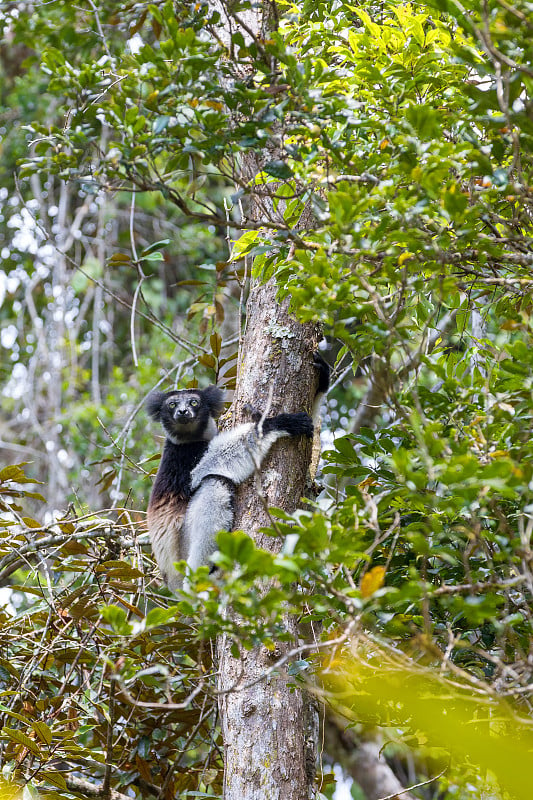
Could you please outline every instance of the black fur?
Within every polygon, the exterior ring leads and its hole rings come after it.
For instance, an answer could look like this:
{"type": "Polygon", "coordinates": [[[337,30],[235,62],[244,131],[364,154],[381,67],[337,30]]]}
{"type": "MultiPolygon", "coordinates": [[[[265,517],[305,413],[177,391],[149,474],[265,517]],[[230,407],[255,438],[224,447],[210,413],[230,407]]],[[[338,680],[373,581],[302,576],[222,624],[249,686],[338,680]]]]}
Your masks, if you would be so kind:
{"type": "Polygon", "coordinates": [[[160,421],[162,405],[165,398],[165,393],[154,391],[148,395],[145,403],[147,412],[150,417],[156,421],[160,421]]]}
{"type": "Polygon", "coordinates": [[[205,404],[209,407],[211,416],[218,418],[222,412],[224,405],[224,391],[214,385],[212,385],[201,391],[202,398],[205,404]]]}
{"type": "Polygon", "coordinates": [[[149,415],[156,421],[161,423],[166,434],[175,444],[179,444],[203,440],[208,427],[210,418],[215,419],[219,416],[223,408],[224,393],[215,385],[202,390],[193,389],[187,390],[151,393],[146,400],[146,408],[149,415]]]}
{"type": "Polygon", "coordinates": [[[273,417],[267,418],[263,421],[262,428],[264,435],[273,431],[284,431],[291,436],[298,436],[303,435],[309,437],[313,437],[313,422],[311,417],[303,412],[291,414],[285,413],[273,417]]]}
{"type": "Polygon", "coordinates": [[[210,386],[202,390],[198,389],[180,390],[172,390],[165,393],[157,391],[151,392],[148,396],[145,403],[147,412],[155,421],[161,421],[164,405],[166,401],[174,396],[180,397],[186,393],[199,396],[202,402],[202,406],[206,409],[210,415],[216,418],[220,415],[223,409],[224,399],[224,392],[219,388],[215,386],[210,386]]]}
{"type": "Polygon", "coordinates": [[[146,401],[147,413],[156,421],[162,424],[164,430],[167,435],[158,472],[153,486],[150,503],[154,503],[164,497],[176,497],[186,501],[190,499],[191,493],[190,477],[192,469],[196,466],[207,449],[208,441],[204,436],[211,418],[215,419],[222,412],[224,393],[215,385],[202,390],[190,390],[162,392],[151,392],[146,401]],[[174,409],[168,406],[173,402],[177,403],[174,409]],[[191,401],[199,401],[193,405],[191,401]]]}
{"type": "Polygon", "coordinates": [[[177,445],[166,439],[157,475],[152,490],[150,503],[155,503],[163,497],[174,496],[186,501],[190,499],[191,493],[191,471],[199,462],[208,447],[209,441],[199,441],[189,442],[177,445]]]}
{"type": "Polygon", "coordinates": [[[330,367],[317,350],[314,355],[313,362],[315,367],[318,371],[318,380],[317,395],[321,395],[327,393],[329,387],[330,377],[330,367]]]}

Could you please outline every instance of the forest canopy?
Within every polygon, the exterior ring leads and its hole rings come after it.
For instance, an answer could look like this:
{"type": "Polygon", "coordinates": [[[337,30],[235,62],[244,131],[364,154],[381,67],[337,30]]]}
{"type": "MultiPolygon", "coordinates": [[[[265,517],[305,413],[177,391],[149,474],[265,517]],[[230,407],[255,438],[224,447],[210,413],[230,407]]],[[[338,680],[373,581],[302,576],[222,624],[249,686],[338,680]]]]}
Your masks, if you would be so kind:
{"type": "MultiPolygon", "coordinates": [[[[388,795],[384,785],[366,786],[359,759],[372,745],[406,798],[450,800],[529,796],[526,760],[531,744],[533,316],[533,14],[526,0],[432,0],[426,2],[126,3],[99,0],[24,2],[0,4],[0,291],[2,402],[0,417],[0,755],[5,795],[62,800],[90,796],[116,799],[222,797],[225,744],[217,715],[217,636],[237,660],[262,649],[271,659],[262,679],[283,675],[292,688],[320,704],[323,751],[309,796],[334,798],[336,774],[354,778],[352,797],[371,800],[388,795]],[[161,433],[148,423],[143,403],[151,389],[216,384],[239,397],[250,353],[245,334],[257,302],[256,287],[265,287],[302,329],[324,337],[320,350],[334,370],[322,422],[323,453],[317,481],[309,479],[301,507],[268,509],[268,531],[235,530],[218,535],[217,574],[200,567],[187,597],[175,598],[163,587],[150,554],[144,513],[161,448],[161,433]],[[487,761],[479,740],[509,757],[487,761]],[[263,27],[253,27],[258,4],[263,27]]],[[[272,323],[263,329],[276,355],[281,386],[293,385],[301,329],[272,323]]]]}

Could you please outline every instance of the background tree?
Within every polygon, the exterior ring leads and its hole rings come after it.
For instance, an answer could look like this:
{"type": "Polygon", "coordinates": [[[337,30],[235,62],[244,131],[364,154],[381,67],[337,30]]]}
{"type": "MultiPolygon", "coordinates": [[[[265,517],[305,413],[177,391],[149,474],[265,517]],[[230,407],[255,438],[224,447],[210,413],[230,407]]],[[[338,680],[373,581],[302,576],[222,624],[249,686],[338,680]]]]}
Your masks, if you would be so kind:
{"type": "MultiPolygon", "coordinates": [[[[276,4],[271,34],[251,27],[249,5],[164,4],[117,8],[116,4],[3,6],[2,85],[2,340],[7,382],[1,436],[8,459],[34,462],[0,471],[3,508],[0,573],[14,587],[2,619],[2,756],[6,778],[44,796],[168,797],[222,793],[222,740],[215,718],[212,641],[220,635],[237,664],[263,653],[265,687],[284,685],[289,674],[296,695],[309,688],[356,724],[347,732],[332,713],[323,731],[326,756],[360,779],[367,799],[410,786],[411,796],[452,799],[479,795],[485,766],[468,737],[450,764],[440,756],[452,748],[427,727],[407,686],[433,669],[449,683],[425,682],[440,708],[459,708],[450,685],[475,699],[472,716],[503,733],[516,724],[499,703],[523,716],[523,742],[530,727],[531,549],[531,293],[532,77],[530,10],[524,2],[454,3],[409,4],[276,4]],[[271,404],[298,406],[311,395],[312,372],[306,367],[302,389],[291,383],[311,349],[311,330],[281,321],[254,336],[259,294],[273,302],[274,290],[299,323],[323,324],[337,370],[328,408],[324,490],[317,504],[293,513],[303,476],[281,497],[274,476],[305,456],[273,454],[260,494],[251,486],[239,499],[271,532],[254,541],[240,532],[219,536],[221,582],[199,570],[196,591],[178,605],[156,584],[140,534],[154,444],[139,413],[145,393],[159,382],[213,380],[237,391],[232,420],[239,418],[244,402],[269,400],[261,375],[279,380],[271,404]],[[382,695],[369,689],[377,653],[382,672],[382,695]],[[389,662],[406,678],[387,695],[389,662]],[[302,643],[293,626],[292,619],[308,624],[311,636],[302,643]],[[288,507],[265,516],[261,499],[288,507]],[[379,724],[381,741],[367,730],[379,724]]],[[[521,786],[498,770],[487,797],[503,788],[520,797],[521,786]]],[[[321,768],[314,789],[331,797],[334,780],[321,768]]],[[[257,775],[270,779],[274,770],[265,762],[257,775]]]]}

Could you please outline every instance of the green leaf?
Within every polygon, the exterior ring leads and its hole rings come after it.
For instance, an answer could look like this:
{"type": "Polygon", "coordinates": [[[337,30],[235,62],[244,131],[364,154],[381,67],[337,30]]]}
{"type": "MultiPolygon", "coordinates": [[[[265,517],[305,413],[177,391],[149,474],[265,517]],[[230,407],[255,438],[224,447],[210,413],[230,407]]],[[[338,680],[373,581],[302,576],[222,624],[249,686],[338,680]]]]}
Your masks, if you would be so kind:
{"type": "Polygon", "coordinates": [[[260,234],[259,231],[255,231],[247,231],[238,239],[234,243],[231,258],[232,262],[238,260],[251,251],[260,234]]]}
{"type": "Polygon", "coordinates": [[[263,167],[263,171],[269,175],[280,180],[288,180],[293,177],[293,172],[286,162],[277,159],[267,162],[263,167]]]}
{"type": "MultiPolygon", "coordinates": [[[[59,771],[45,770],[41,770],[39,774],[41,778],[54,786],[63,790],[67,792],[67,784],[64,776],[59,771]]],[[[47,791],[46,798],[49,794],[47,791]]]]}
{"type": "Polygon", "coordinates": [[[145,621],[145,628],[148,630],[152,628],[161,626],[166,624],[174,619],[176,615],[176,609],[172,607],[166,609],[157,607],[150,610],[146,616],[145,621]]]}
{"type": "Polygon", "coordinates": [[[52,742],[52,732],[48,725],[45,722],[36,720],[32,724],[33,728],[43,743],[49,746],[52,742]]]}
{"type": "Polygon", "coordinates": [[[167,115],[157,116],[153,124],[153,133],[156,135],[160,133],[168,127],[171,118],[167,115]]]}
{"type": "Polygon", "coordinates": [[[127,264],[131,263],[131,256],[127,254],[123,253],[114,253],[108,260],[109,265],[113,266],[116,265],[127,264]]]}
{"type": "Polygon", "coordinates": [[[171,244],[171,239],[162,239],[154,242],[142,250],[139,256],[140,259],[144,259],[149,255],[166,247],[171,244]]]}
{"type": "Polygon", "coordinates": [[[11,729],[7,727],[2,727],[2,734],[8,737],[12,741],[21,745],[38,757],[43,757],[36,741],[27,736],[27,735],[16,729],[11,729]]]}
{"type": "Polygon", "coordinates": [[[439,114],[438,110],[426,104],[422,105],[412,105],[407,108],[406,113],[406,118],[413,127],[421,139],[438,138],[441,134],[441,126],[442,114],[439,114]]]}
{"type": "Polygon", "coordinates": [[[110,624],[114,632],[120,635],[127,636],[132,634],[132,627],[127,618],[126,612],[121,608],[112,604],[99,607],[99,611],[103,619],[110,624]]]}
{"type": "Polygon", "coordinates": [[[217,358],[220,356],[222,342],[222,338],[220,334],[215,333],[210,336],[210,344],[213,355],[217,358]]]}

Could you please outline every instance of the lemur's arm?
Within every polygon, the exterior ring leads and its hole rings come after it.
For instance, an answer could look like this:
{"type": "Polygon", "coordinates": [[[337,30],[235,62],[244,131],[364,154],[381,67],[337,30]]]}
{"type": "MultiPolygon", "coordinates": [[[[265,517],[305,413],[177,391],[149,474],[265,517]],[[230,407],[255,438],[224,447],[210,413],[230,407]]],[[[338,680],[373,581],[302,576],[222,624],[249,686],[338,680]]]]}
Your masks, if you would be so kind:
{"type": "Polygon", "coordinates": [[[211,441],[205,455],[191,473],[193,495],[187,508],[183,528],[183,534],[189,570],[194,571],[200,566],[208,563],[210,557],[216,549],[216,534],[221,530],[231,530],[234,522],[234,496],[236,487],[256,472],[273,444],[282,437],[312,436],[314,426],[311,419],[306,413],[281,414],[259,422],[243,424],[234,429],[221,433],[211,441]]]}
{"type": "Polygon", "coordinates": [[[193,492],[207,476],[215,476],[225,478],[237,486],[251,477],[260,466],[273,444],[280,438],[290,436],[294,437],[304,435],[309,437],[313,436],[313,424],[311,418],[304,412],[294,414],[283,414],[265,419],[262,423],[246,423],[231,430],[220,433],[211,441],[205,454],[192,472],[191,483],[193,492]]]}
{"type": "Polygon", "coordinates": [[[314,364],[318,371],[318,384],[313,407],[313,418],[304,413],[286,413],[261,420],[258,414],[254,415],[254,422],[241,425],[234,429],[220,433],[210,443],[207,451],[196,468],[192,471],[191,484],[194,492],[206,477],[211,475],[224,477],[237,486],[252,476],[259,467],[274,443],[282,437],[313,436],[313,421],[319,416],[320,404],[329,386],[330,367],[319,354],[315,353],[314,364]]]}

